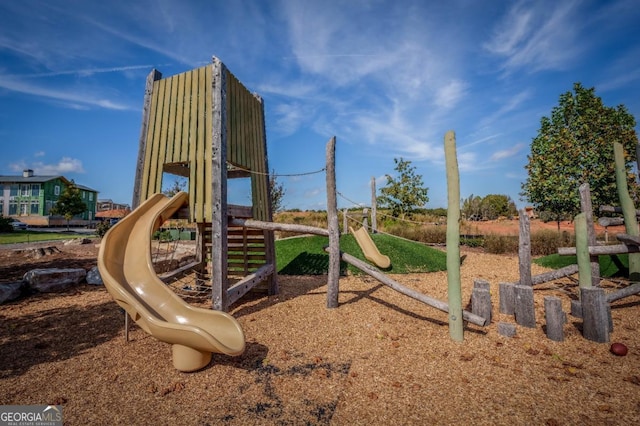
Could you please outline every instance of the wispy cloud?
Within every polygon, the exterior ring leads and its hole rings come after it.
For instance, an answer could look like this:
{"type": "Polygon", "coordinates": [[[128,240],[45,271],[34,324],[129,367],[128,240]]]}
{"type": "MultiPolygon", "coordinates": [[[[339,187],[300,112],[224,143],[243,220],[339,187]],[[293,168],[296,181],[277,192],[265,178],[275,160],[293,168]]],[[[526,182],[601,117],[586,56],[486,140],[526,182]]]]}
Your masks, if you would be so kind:
{"type": "Polygon", "coordinates": [[[518,154],[522,151],[525,146],[525,143],[519,143],[505,150],[500,150],[493,153],[490,158],[490,161],[494,162],[510,158],[518,154]]]}
{"type": "Polygon", "coordinates": [[[34,170],[34,173],[38,175],[48,176],[53,175],[66,175],[70,173],[85,173],[83,166],[82,161],[78,159],[70,157],[62,157],[57,163],[49,164],[41,162],[36,162],[28,163],[23,161],[10,164],[10,169],[15,172],[20,172],[26,169],[34,170]]]}
{"type": "Polygon", "coordinates": [[[8,74],[4,77],[12,77],[33,78],[52,77],[69,75],[90,76],[95,74],[108,73],[123,72],[142,69],[150,69],[154,67],[153,65],[131,65],[129,66],[124,66],[104,68],[93,68],[72,70],[60,71],[55,71],[36,73],[14,75],[8,74]]]}
{"type": "Polygon", "coordinates": [[[0,76],[0,87],[11,91],[63,102],[70,108],[96,107],[113,110],[136,110],[136,108],[114,101],[100,97],[83,90],[58,88],[54,89],[39,85],[26,82],[18,78],[9,78],[4,76],[0,76]]]}
{"type": "Polygon", "coordinates": [[[508,73],[525,68],[529,70],[536,71],[547,69],[561,69],[570,64],[578,52],[579,43],[575,43],[579,30],[581,20],[576,15],[577,1],[569,1],[553,3],[549,2],[517,1],[509,10],[495,28],[492,38],[482,46],[488,51],[497,56],[504,58],[503,67],[508,73]]]}

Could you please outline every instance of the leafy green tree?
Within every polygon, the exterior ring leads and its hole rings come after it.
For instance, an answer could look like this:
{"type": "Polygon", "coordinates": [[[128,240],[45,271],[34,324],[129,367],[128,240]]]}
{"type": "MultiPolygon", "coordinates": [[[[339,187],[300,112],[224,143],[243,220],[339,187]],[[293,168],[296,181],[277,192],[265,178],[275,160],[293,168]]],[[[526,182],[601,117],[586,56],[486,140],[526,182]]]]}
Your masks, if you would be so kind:
{"type": "Polygon", "coordinates": [[[280,212],[284,207],[283,202],[283,198],[285,194],[284,186],[277,181],[277,176],[273,170],[269,178],[269,182],[270,196],[272,205],[272,209],[273,213],[280,212]]]}
{"type": "Polygon", "coordinates": [[[381,195],[377,197],[377,201],[382,208],[390,208],[392,211],[392,216],[404,219],[406,215],[410,216],[414,209],[423,207],[429,201],[428,194],[428,188],[424,187],[422,175],[416,174],[415,167],[411,166],[411,162],[401,159],[394,158],[395,168],[397,175],[397,179],[390,175],[386,174],[387,184],[380,191],[381,195]]]}
{"type": "Polygon", "coordinates": [[[514,202],[508,195],[491,194],[484,197],[481,202],[481,209],[483,217],[492,220],[494,220],[502,216],[511,217],[515,216],[517,213],[517,209],[514,202]]]}
{"type": "Polygon", "coordinates": [[[50,212],[55,215],[61,215],[67,220],[67,230],[69,230],[69,224],[71,219],[75,216],[81,214],[87,210],[87,206],[82,199],[80,191],[72,180],[69,185],[66,185],[59,197],[55,205],[52,207],[50,212]]]}
{"type": "Polygon", "coordinates": [[[574,217],[580,210],[580,200],[578,188],[584,181],[589,183],[593,205],[596,210],[602,205],[617,205],[618,201],[615,179],[613,145],[616,141],[622,144],[626,151],[625,158],[627,163],[629,192],[632,198],[637,200],[638,190],[635,174],[631,172],[631,164],[638,140],[634,127],[636,123],[635,119],[622,104],[614,108],[605,106],[601,98],[595,95],[595,88],[586,89],[579,83],[575,83],[572,91],[562,94],[559,99],[559,105],[553,108],[550,117],[542,117],[538,135],[533,139],[527,166],[528,178],[522,185],[522,195],[540,212],[549,212],[559,225],[563,217],[574,217]]]}

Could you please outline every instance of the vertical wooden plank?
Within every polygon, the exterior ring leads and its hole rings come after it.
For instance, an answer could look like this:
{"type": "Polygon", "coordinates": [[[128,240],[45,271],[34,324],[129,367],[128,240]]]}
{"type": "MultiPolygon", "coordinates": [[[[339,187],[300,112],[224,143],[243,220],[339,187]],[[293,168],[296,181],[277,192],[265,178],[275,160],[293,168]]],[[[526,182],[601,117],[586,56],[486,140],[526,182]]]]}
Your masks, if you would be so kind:
{"type": "Polygon", "coordinates": [[[153,193],[157,192],[156,188],[158,173],[158,159],[160,155],[162,134],[162,129],[164,125],[164,117],[166,90],[166,79],[159,80],[158,91],[158,101],[156,109],[156,124],[154,127],[154,132],[148,172],[148,180],[145,199],[149,198],[153,193]]]}
{"type": "Polygon", "coordinates": [[[169,100],[168,123],[167,136],[165,141],[166,147],[163,164],[173,162],[173,153],[175,145],[176,123],[178,96],[179,74],[170,78],[171,84],[171,88],[169,100]]]}
{"type": "Polygon", "coordinates": [[[339,286],[340,263],[339,230],[337,212],[336,179],[335,170],[335,149],[336,139],[334,135],[327,144],[326,149],[326,179],[327,201],[328,226],[329,236],[329,264],[328,279],[327,302],[327,308],[334,308],[338,307],[339,286]]]}
{"type": "MultiPolygon", "coordinates": [[[[261,176],[266,186],[267,199],[266,202],[266,210],[264,214],[264,221],[273,222],[273,212],[270,195],[270,181],[268,175],[269,170],[267,142],[266,138],[264,114],[264,104],[262,98],[255,96],[255,100],[258,106],[257,113],[254,138],[262,147],[264,160],[263,165],[263,171],[268,174],[261,176]]],[[[274,231],[265,231],[264,237],[265,243],[265,248],[266,262],[274,265],[274,269],[268,280],[269,295],[274,295],[279,293],[279,289],[276,264],[275,239],[275,235],[274,231]]],[[[337,213],[337,205],[336,207],[336,215],[337,213]]]]}
{"type": "Polygon", "coordinates": [[[188,151],[190,170],[189,190],[190,200],[191,220],[199,223],[204,221],[198,212],[200,204],[197,198],[197,189],[200,178],[198,174],[196,156],[197,158],[197,147],[198,143],[197,136],[198,110],[198,70],[192,70],[190,73],[191,79],[190,102],[189,135],[189,142],[188,151]]]}
{"type": "Polygon", "coordinates": [[[205,158],[205,146],[208,141],[208,135],[204,134],[206,129],[204,124],[208,113],[205,108],[206,101],[205,98],[205,88],[206,80],[204,75],[205,73],[203,68],[198,68],[198,98],[197,102],[198,108],[197,142],[196,163],[196,171],[198,179],[195,196],[198,204],[196,221],[208,221],[207,217],[204,213],[205,210],[207,189],[205,185],[207,168],[204,163],[211,160],[205,158]]]}
{"type": "Polygon", "coordinates": [[[525,285],[532,286],[531,263],[530,223],[530,221],[525,209],[521,209],[519,213],[519,262],[520,284],[525,285]]]}
{"type": "Polygon", "coordinates": [[[376,194],[377,194],[375,177],[372,176],[371,179],[371,185],[370,183],[371,189],[371,227],[372,233],[377,233],[377,199],[376,194]]]}
{"type": "Polygon", "coordinates": [[[147,143],[150,143],[148,134],[152,134],[155,121],[155,115],[152,109],[152,103],[154,91],[154,82],[161,78],[161,73],[153,68],[148,75],[146,80],[142,114],[142,119],[139,142],[137,161],[133,190],[132,207],[134,209],[141,203],[141,193],[144,169],[146,159],[147,143]]]}
{"type": "Polygon", "coordinates": [[[179,160],[177,161],[182,161],[189,162],[189,137],[191,113],[191,98],[192,94],[191,89],[192,72],[187,72],[185,75],[183,85],[183,105],[181,129],[182,129],[180,149],[179,160]]]}
{"type": "Polygon", "coordinates": [[[154,183],[152,191],[153,193],[157,193],[161,191],[162,179],[162,172],[164,161],[165,163],[167,148],[167,141],[170,123],[169,123],[172,100],[171,97],[172,78],[162,80],[165,81],[163,107],[161,127],[160,137],[158,143],[158,151],[155,168],[154,167],[155,174],[154,183]]]}
{"type": "Polygon", "coordinates": [[[212,144],[211,168],[212,180],[211,192],[213,197],[211,214],[212,230],[212,270],[211,274],[212,292],[212,305],[214,309],[224,311],[228,310],[228,282],[227,278],[228,256],[227,238],[228,234],[227,205],[227,169],[226,164],[227,150],[226,105],[227,107],[226,79],[227,75],[226,68],[220,60],[214,57],[211,67],[212,75],[212,111],[212,132],[210,136],[212,144]]]}
{"type": "Polygon", "coordinates": [[[177,101],[176,109],[175,126],[173,142],[173,150],[169,162],[173,163],[183,161],[181,160],[182,140],[182,129],[184,118],[185,83],[186,73],[182,73],[177,76],[176,93],[176,103],[177,101]]]}

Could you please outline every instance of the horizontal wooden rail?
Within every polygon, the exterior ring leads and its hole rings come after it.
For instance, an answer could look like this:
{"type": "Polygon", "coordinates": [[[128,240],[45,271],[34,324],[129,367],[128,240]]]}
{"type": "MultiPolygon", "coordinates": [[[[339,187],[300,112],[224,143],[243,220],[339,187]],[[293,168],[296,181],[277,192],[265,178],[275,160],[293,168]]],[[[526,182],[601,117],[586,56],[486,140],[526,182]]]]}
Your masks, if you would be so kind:
{"type": "MultiPolygon", "coordinates": [[[[449,309],[448,304],[407,287],[392,279],[377,269],[358,259],[346,253],[342,252],[340,254],[342,260],[356,267],[391,288],[407,296],[424,303],[441,311],[448,313],[449,309]]],[[[487,319],[467,311],[463,311],[463,319],[479,326],[486,326],[487,319]]],[[[328,251],[327,247],[324,251],[328,251]]]]}
{"type": "Polygon", "coordinates": [[[229,224],[235,226],[244,226],[249,228],[253,228],[276,231],[275,230],[294,232],[305,234],[310,234],[328,236],[329,234],[327,229],[305,225],[269,222],[252,219],[242,219],[234,218],[229,220],[229,224]]]}
{"type": "Polygon", "coordinates": [[[274,273],[276,267],[272,264],[266,264],[253,273],[243,278],[243,279],[232,286],[227,290],[228,304],[231,305],[243,296],[257,284],[267,279],[268,276],[274,273]]]}
{"type": "MultiPolygon", "coordinates": [[[[621,244],[616,245],[596,246],[589,246],[589,255],[602,255],[617,254],[632,253],[636,253],[640,252],[640,247],[631,245],[621,244]]],[[[576,255],[576,247],[559,247],[558,250],[558,254],[563,256],[572,255],[576,255]]]]}

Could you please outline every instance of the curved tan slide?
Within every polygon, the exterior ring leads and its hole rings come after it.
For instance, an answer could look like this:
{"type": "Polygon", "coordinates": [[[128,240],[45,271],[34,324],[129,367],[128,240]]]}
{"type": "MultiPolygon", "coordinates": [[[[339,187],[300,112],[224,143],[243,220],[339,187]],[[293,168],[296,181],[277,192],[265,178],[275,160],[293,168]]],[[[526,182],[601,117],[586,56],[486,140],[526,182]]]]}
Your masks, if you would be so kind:
{"type": "Polygon", "coordinates": [[[380,268],[384,269],[388,268],[391,264],[389,257],[385,255],[381,254],[379,250],[371,238],[366,228],[362,227],[355,232],[352,227],[349,227],[350,231],[354,236],[357,242],[364,254],[365,258],[380,268]]]}
{"type": "Polygon", "coordinates": [[[105,286],[114,299],[144,331],[161,341],[172,344],[173,365],[176,369],[187,372],[199,370],[209,364],[212,352],[239,356],[245,349],[245,339],[243,331],[236,319],[227,313],[194,307],[185,302],[160,280],[154,270],[151,254],[151,237],[161,224],[187,203],[188,193],[180,192],[171,198],[156,193],[110,229],[101,242],[98,259],[98,267],[105,286]]]}

